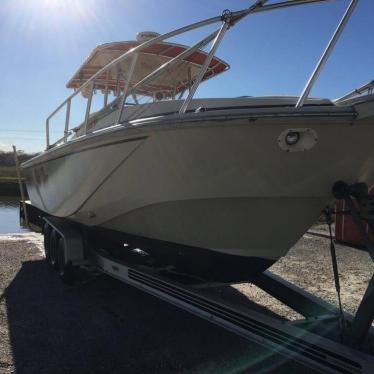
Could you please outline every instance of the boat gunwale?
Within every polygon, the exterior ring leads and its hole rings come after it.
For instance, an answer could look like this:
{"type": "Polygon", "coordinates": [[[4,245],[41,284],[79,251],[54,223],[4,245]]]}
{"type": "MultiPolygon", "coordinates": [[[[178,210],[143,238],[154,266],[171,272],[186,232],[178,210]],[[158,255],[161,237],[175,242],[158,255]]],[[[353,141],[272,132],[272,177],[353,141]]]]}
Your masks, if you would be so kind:
{"type": "MultiPolygon", "coordinates": [[[[220,123],[240,120],[255,121],[259,119],[276,118],[298,118],[302,117],[315,118],[326,118],[326,120],[330,120],[334,118],[348,118],[350,122],[357,117],[357,113],[353,107],[324,105],[324,106],[317,105],[312,107],[305,106],[300,109],[288,106],[283,111],[271,112],[272,107],[262,108],[259,111],[252,107],[248,110],[244,109],[238,109],[238,113],[234,113],[232,108],[228,109],[225,114],[223,107],[218,114],[212,111],[202,112],[188,112],[182,117],[175,113],[171,114],[146,117],[140,119],[125,121],[117,125],[108,126],[103,128],[78,137],[44,151],[40,154],[29,160],[21,164],[22,169],[28,169],[36,166],[71,154],[85,151],[91,149],[118,143],[139,140],[144,140],[149,137],[149,131],[166,131],[171,129],[186,129],[186,127],[213,127],[220,123]],[[123,136],[119,139],[108,141],[103,140],[98,144],[98,138],[109,136],[123,131],[123,136]],[[81,148],[72,151],[73,146],[81,148]],[[209,124],[212,120],[216,122],[213,124],[209,124]],[[148,131],[148,135],[143,133],[148,131]]],[[[244,122],[241,126],[248,126],[248,122],[244,122]]]]}

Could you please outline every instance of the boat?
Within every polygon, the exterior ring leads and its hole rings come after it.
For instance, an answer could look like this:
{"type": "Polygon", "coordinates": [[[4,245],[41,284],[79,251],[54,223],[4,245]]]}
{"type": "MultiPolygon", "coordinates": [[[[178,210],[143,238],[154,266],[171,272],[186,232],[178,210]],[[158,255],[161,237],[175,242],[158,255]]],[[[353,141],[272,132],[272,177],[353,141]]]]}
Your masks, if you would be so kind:
{"type": "Polygon", "coordinates": [[[241,11],[224,11],[222,15],[198,22],[162,35],[152,32],[141,32],[135,41],[108,43],[95,48],[66,85],[75,91],[48,116],[46,123],[46,150],[22,165],[28,192],[32,204],[52,216],[63,218],[98,232],[110,232],[123,244],[122,251],[132,250],[142,242],[141,252],[162,260],[172,266],[175,272],[212,282],[238,282],[252,279],[283,257],[318,218],[322,209],[333,202],[332,187],[336,181],[374,183],[374,106],[373,83],[336,100],[308,97],[311,89],[357,4],[357,0],[351,2],[301,95],[297,97],[278,96],[225,98],[194,98],[198,85],[221,74],[229,74],[229,64],[216,56],[216,51],[226,32],[251,14],[319,2],[315,0],[289,1],[268,4],[262,0],[241,11]],[[166,41],[170,38],[216,22],[220,26],[191,47],[166,41]],[[71,126],[70,120],[71,102],[81,93],[87,102],[82,121],[71,126]],[[63,137],[54,142],[50,141],[51,120],[65,109],[63,137]],[[103,107],[93,112],[92,101],[102,95],[103,107]],[[210,42],[210,50],[203,51],[210,42]]]}

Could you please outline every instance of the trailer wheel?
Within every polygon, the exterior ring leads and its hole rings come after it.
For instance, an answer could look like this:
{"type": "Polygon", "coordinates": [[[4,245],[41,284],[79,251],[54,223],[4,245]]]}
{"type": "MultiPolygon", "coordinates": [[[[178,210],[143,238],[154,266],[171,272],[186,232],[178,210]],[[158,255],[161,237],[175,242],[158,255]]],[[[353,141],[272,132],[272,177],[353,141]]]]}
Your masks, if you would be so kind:
{"type": "Polygon", "coordinates": [[[55,229],[52,229],[51,232],[50,236],[49,255],[49,261],[51,265],[54,269],[57,269],[57,253],[58,239],[58,235],[55,229]]]}
{"type": "Polygon", "coordinates": [[[44,240],[44,247],[45,257],[48,262],[50,261],[50,253],[51,235],[51,227],[46,223],[45,223],[43,228],[44,240]]]}
{"type": "Polygon", "coordinates": [[[71,263],[72,262],[66,262],[65,255],[65,245],[64,238],[60,237],[58,240],[57,247],[57,266],[59,275],[63,282],[69,284],[73,283],[73,267],[71,263]]]}

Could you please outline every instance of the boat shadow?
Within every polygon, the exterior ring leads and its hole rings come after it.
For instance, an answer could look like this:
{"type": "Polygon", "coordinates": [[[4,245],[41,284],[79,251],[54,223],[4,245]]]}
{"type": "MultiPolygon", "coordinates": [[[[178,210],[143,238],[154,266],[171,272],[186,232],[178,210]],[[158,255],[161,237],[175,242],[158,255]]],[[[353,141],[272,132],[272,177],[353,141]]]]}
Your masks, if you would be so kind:
{"type": "Polygon", "coordinates": [[[282,366],[284,360],[269,353],[264,354],[263,349],[224,330],[147,294],[104,275],[94,276],[82,273],[79,281],[76,285],[69,287],[62,284],[57,275],[43,260],[23,262],[22,267],[6,289],[4,296],[7,310],[9,335],[15,370],[18,374],[27,373],[99,373],[198,372],[212,372],[216,373],[234,371],[239,367],[259,371],[268,366],[270,360],[272,365],[282,366]]]}

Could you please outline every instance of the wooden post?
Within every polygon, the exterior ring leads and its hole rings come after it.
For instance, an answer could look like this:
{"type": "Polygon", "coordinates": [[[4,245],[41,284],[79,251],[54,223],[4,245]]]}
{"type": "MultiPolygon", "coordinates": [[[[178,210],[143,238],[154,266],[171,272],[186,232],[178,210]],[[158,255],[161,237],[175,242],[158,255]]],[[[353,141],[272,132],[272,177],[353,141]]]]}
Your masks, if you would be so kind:
{"type": "Polygon", "coordinates": [[[26,225],[29,226],[29,223],[27,211],[25,200],[24,188],[23,187],[19,165],[18,157],[16,147],[13,145],[14,158],[15,162],[16,169],[19,185],[20,192],[24,215],[26,225]]]}

